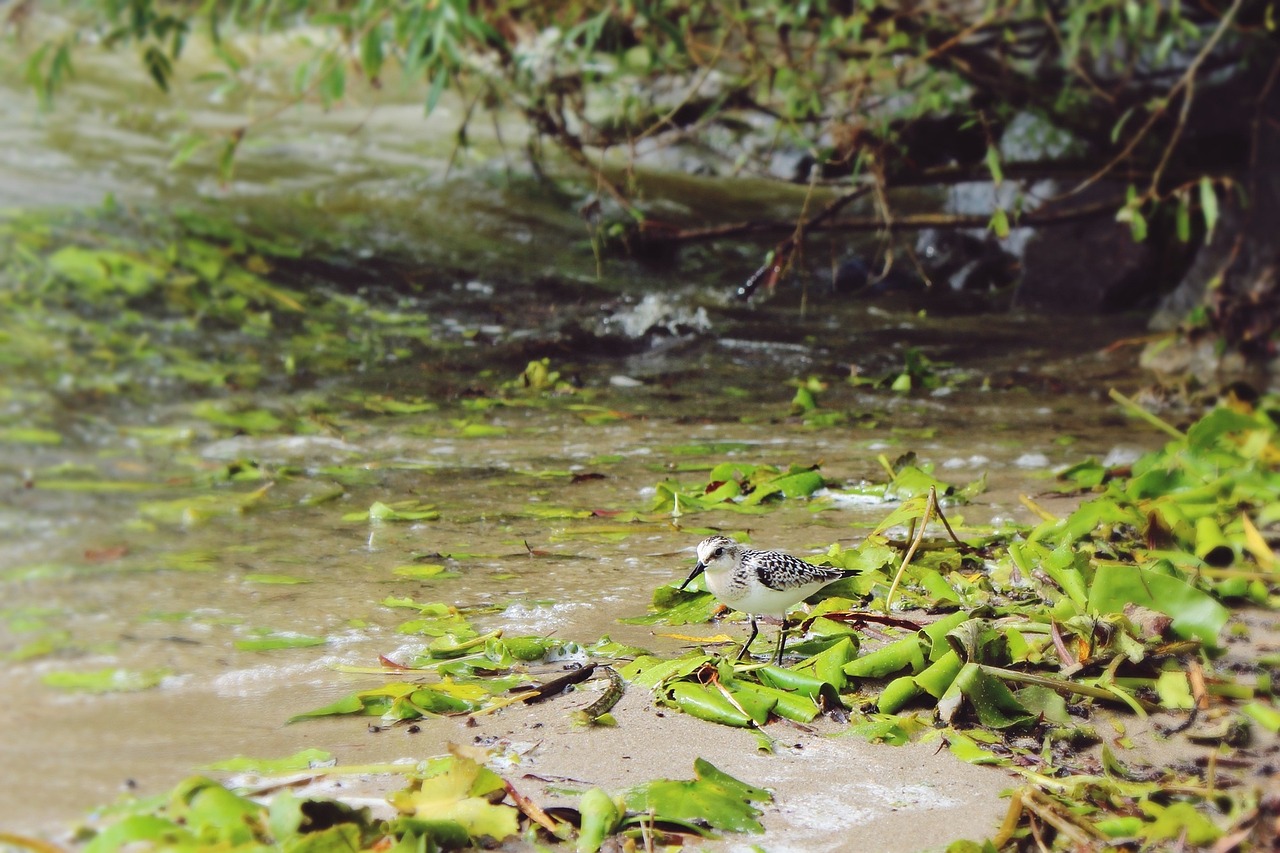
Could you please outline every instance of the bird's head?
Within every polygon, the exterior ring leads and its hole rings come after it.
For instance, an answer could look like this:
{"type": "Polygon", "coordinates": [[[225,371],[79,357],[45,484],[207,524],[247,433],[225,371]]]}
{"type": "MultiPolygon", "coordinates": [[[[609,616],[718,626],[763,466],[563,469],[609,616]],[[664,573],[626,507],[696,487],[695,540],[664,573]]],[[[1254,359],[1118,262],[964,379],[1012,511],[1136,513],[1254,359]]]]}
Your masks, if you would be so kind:
{"type": "Polygon", "coordinates": [[[728,571],[736,566],[745,547],[726,536],[716,535],[703,540],[697,547],[697,562],[693,571],[679,588],[683,590],[694,578],[705,571],[714,572],[728,571]]]}

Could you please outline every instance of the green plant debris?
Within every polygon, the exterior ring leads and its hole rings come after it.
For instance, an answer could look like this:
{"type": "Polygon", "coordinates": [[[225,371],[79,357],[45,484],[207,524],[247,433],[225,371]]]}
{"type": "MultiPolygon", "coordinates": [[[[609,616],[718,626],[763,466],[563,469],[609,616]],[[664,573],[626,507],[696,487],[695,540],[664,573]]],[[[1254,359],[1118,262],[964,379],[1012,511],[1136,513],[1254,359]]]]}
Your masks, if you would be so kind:
{"type": "MultiPolygon", "coordinates": [[[[574,476],[556,461],[526,460],[498,473],[531,499],[500,510],[505,519],[534,519],[552,541],[626,536],[697,513],[763,514],[798,502],[816,513],[849,502],[890,504],[878,526],[855,547],[832,545],[817,561],[859,572],[825,589],[789,646],[793,657],[784,668],[723,659],[716,639],[676,657],[658,657],[608,641],[589,646],[561,638],[508,636],[471,623],[476,611],[394,595],[382,604],[408,612],[396,631],[427,643],[416,659],[352,672],[378,681],[291,721],[355,714],[397,724],[434,716],[486,713],[523,700],[511,688],[530,685],[529,667],[572,656],[633,659],[616,667],[630,689],[649,691],[656,704],[721,724],[757,730],[826,716],[849,721],[846,733],[885,744],[935,738],[963,760],[999,766],[1021,778],[992,847],[1091,849],[1105,844],[1206,845],[1231,836],[1259,803],[1255,788],[1225,761],[1214,779],[1196,767],[1142,768],[1124,756],[1125,735],[1099,736],[1103,721],[1151,714],[1199,723],[1191,733],[1222,759],[1280,724],[1274,689],[1276,658],[1226,662],[1238,609],[1280,607],[1280,563],[1272,548],[1280,518],[1280,445],[1269,399],[1255,409],[1220,407],[1184,430],[1142,414],[1169,442],[1122,470],[1088,460],[1060,471],[1059,488],[1086,496],[1075,510],[1028,527],[987,530],[957,525],[970,550],[938,537],[926,540],[889,601],[906,531],[922,523],[931,489],[953,508],[982,490],[986,482],[946,483],[922,460],[881,458],[885,481],[855,486],[827,479],[813,459],[785,467],[747,461],[758,445],[717,441],[671,446],[649,506],[598,510],[537,491],[574,476]]],[[[84,423],[51,418],[47,387],[72,400],[114,398],[145,405],[189,388],[212,397],[182,405],[184,425],[132,428],[125,435],[160,461],[117,475],[106,463],[36,471],[34,489],[98,492],[158,491],[165,499],[138,502],[136,532],[342,498],[345,489],[413,496],[425,462],[384,459],[274,467],[239,449],[231,462],[194,458],[193,438],[332,437],[393,423],[440,440],[484,439],[530,430],[515,418],[557,405],[589,426],[628,415],[586,402],[563,366],[538,358],[504,384],[498,372],[476,376],[481,386],[453,406],[425,393],[351,393],[332,405],[304,395],[280,395],[265,406],[250,392],[300,375],[333,376],[392,358],[407,363],[441,347],[415,313],[295,284],[278,273],[301,248],[262,243],[232,224],[206,216],[146,224],[146,238],[110,236],[68,220],[9,221],[0,238],[13,278],[0,318],[10,409],[0,440],[43,452],[84,423]],[[272,495],[305,484],[317,500],[272,495]]],[[[284,792],[266,806],[204,778],[190,779],[161,800],[124,810],[87,847],[108,851],[143,842],[187,848],[412,849],[485,843],[527,831],[530,820],[479,756],[456,754],[442,759],[393,800],[401,815],[386,823],[336,805],[342,819],[320,831],[305,824],[301,799],[284,792]]],[[[588,851],[656,816],[697,830],[756,831],[763,793],[698,762],[693,781],[652,783],[628,792],[587,791],[575,846],[588,851]]],[[[705,624],[720,618],[714,598],[695,584],[681,592],[675,579],[655,590],[652,613],[626,621],[654,625],[705,624]]],[[[153,688],[168,670],[46,673],[51,687],[94,692],[153,688]]],[[[375,502],[342,520],[371,523],[370,536],[395,533],[375,523],[439,520],[437,504],[408,498],[375,502]]],[[[872,381],[903,395],[959,379],[911,349],[903,366],[872,381]]],[[[851,417],[823,406],[823,379],[796,380],[791,422],[823,427],[851,417]]],[[[453,578],[448,559],[510,554],[436,554],[434,542],[390,574],[407,582],[453,578]]],[[[33,659],[80,647],[73,636],[42,623],[7,659],[33,659]]],[[[158,569],[213,569],[224,551],[151,552],[136,561],[158,569]]],[[[269,650],[324,644],[325,638],[266,631],[234,641],[239,650],[269,650]]],[[[74,577],[79,567],[50,563],[4,571],[5,581],[74,577]]],[[[264,773],[290,769],[296,755],[277,764],[229,763],[218,770],[264,773]]],[[[234,574],[252,584],[297,583],[292,575],[234,574]]],[[[723,631],[742,632],[741,615],[732,614],[723,631]]],[[[629,457],[610,453],[591,465],[622,463],[629,457]]],[[[553,820],[552,836],[574,834],[553,820]]]]}
{"type": "Polygon", "coordinates": [[[406,499],[389,503],[378,501],[374,502],[367,511],[344,514],[342,521],[399,522],[408,522],[440,519],[440,514],[434,506],[414,499],[406,499]]]}
{"type": "Polygon", "coordinates": [[[35,659],[52,655],[73,648],[74,644],[69,632],[60,630],[46,630],[38,636],[8,651],[4,655],[5,659],[16,662],[35,659]]]}
{"type": "Polygon", "coordinates": [[[145,501],[138,505],[139,514],[145,519],[162,524],[178,526],[197,526],[216,518],[240,515],[266,506],[266,498],[275,483],[268,483],[260,488],[250,492],[229,492],[197,495],[164,501],[145,501]]]}
{"type": "Polygon", "coordinates": [[[233,644],[236,649],[243,651],[268,651],[285,649],[308,648],[327,644],[327,638],[303,635],[289,632],[280,632],[262,631],[259,636],[244,638],[235,640],[233,644]]]}
{"type": "Polygon", "coordinates": [[[754,804],[771,802],[773,796],[767,790],[747,785],[700,758],[694,764],[695,779],[690,781],[654,781],[628,791],[624,798],[628,808],[642,814],[651,812],[664,818],[692,824],[704,823],[713,828],[733,832],[761,833],[763,828],[757,819],[761,812],[754,804]]]}
{"type": "MultiPolygon", "coordinates": [[[[785,669],[694,653],[675,659],[641,657],[619,670],[634,686],[651,690],[658,702],[727,726],[759,727],[776,718],[804,721],[821,712],[848,708],[852,734],[895,744],[922,736],[938,723],[952,751],[970,762],[1000,765],[1022,773],[1029,786],[1015,793],[1010,819],[995,840],[997,848],[1029,835],[1028,821],[1052,827],[1056,846],[1089,846],[1117,837],[1211,845],[1256,804],[1256,789],[1241,785],[1227,807],[1209,782],[1193,773],[1132,774],[1102,745],[1105,775],[1094,772],[1088,751],[1053,747],[1100,740],[1079,718],[1092,713],[1206,713],[1218,723],[1195,737],[1222,744],[1244,744],[1250,724],[1274,733],[1280,721],[1264,663],[1218,669],[1233,599],[1272,609],[1280,605],[1276,557],[1257,524],[1274,524],[1280,488],[1280,449],[1276,424],[1266,412],[1216,409],[1164,446],[1134,463],[1129,472],[1105,472],[1088,463],[1063,472],[1074,486],[1096,493],[1063,519],[1048,516],[1036,527],[986,535],[963,550],[945,539],[928,544],[901,580],[910,606],[943,613],[916,630],[883,627],[890,640],[861,652],[850,624],[881,611],[901,550],[888,547],[887,531],[923,522],[926,492],[952,490],[913,464],[882,462],[892,477],[888,494],[902,502],[857,549],[833,546],[821,562],[861,570],[854,589],[829,586],[812,613],[806,637],[791,648],[803,658],[785,669]],[[836,595],[861,595],[861,611],[836,595]]],[[[655,592],[653,613],[639,622],[677,624],[711,620],[713,601],[695,585],[682,592],[666,585],[655,592]]],[[[682,500],[691,511],[722,487],[727,494],[753,469],[725,463],[701,493],[685,491],[682,500]]]]}
{"type": "Polygon", "coordinates": [[[312,581],[308,579],[290,575],[267,573],[246,573],[242,578],[245,582],[250,583],[266,585],[294,585],[311,583],[312,581]]]}
{"type": "Polygon", "coordinates": [[[575,392],[573,385],[562,378],[559,371],[551,369],[549,357],[529,362],[524,371],[512,380],[503,384],[502,389],[506,392],[523,395],[568,394],[575,392]]]}
{"type": "Polygon", "coordinates": [[[902,368],[873,377],[864,376],[856,372],[849,377],[849,382],[856,386],[867,386],[887,389],[903,394],[916,390],[931,390],[942,386],[945,382],[950,385],[956,385],[968,378],[949,369],[954,366],[944,362],[936,362],[930,359],[917,347],[909,347],[904,354],[904,363],[902,368]],[[944,380],[943,371],[948,373],[944,380]]]}
{"type": "Polygon", "coordinates": [[[706,484],[687,487],[669,479],[657,484],[650,511],[678,517],[687,513],[718,509],[749,513],[767,512],[766,502],[789,498],[809,497],[826,485],[816,468],[793,466],[784,471],[773,466],[727,462],[711,467],[706,484]]]}
{"type": "Polygon", "coordinates": [[[172,675],[173,671],[167,668],[159,668],[137,671],[114,668],[107,668],[93,671],[56,671],[47,673],[41,678],[44,684],[61,689],[90,693],[131,692],[150,689],[160,685],[163,680],[172,675]]]}
{"type": "Polygon", "coordinates": [[[393,574],[405,578],[419,580],[435,579],[439,580],[459,577],[460,573],[448,570],[444,564],[435,564],[425,563],[423,564],[413,564],[398,566],[392,569],[393,574]]]}
{"type": "MultiPolygon", "coordinates": [[[[339,800],[300,796],[286,789],[264,801],[199,775],[186,780],[163,796],[127,801],[111,809],[109,817],[89,832],[84,850],[99,853],[134,847],[231,850],[392,851],[454,849],[492,845],[541,828],[552,841],[571,841],[578,852],[595,853],[615,834],[625,844],[656,822],[678,828],[687,835],[709,837],[713,831],[761,833],[759,805],[771,801],[771,793],[726,774],[702,759],[695,760],[693,780],[654,780],[613,796],[595,787],[580,795],[576,808],[561,810],[572,822],[552,817],[519,794],[514,784],[485,766],[485,751],[450,745],[450,753],[402,769],[407,785],[386,798],[397,814],[390,819],[374,819],[368,809],[350,807],[339,800]],[[327,816],[323,827],[313,820],[318,813],[327,816]]],[[[212,771],[278,774],[329,763],[328,753],[308,750],[280,760],[231,759],[205,768],[212,771]]],[[[318,772],[343,773],[342,768],[320,767],[318,772]]]]}
{"type": "Polygon", "coordinates": [[[200,769],[207,771],[216,771],[236,773],[251,773],[269,775],[286,773],[290,771],[330,765],[334,762],[332,754],[323,750],[311,748],[300,751],[290,756],[276,759],[260,759],[241,757],[214,762],[200,769]]]}
{"type": "Polygon", "coordinates": [[[62,434],[52,430],[33,427],[6,427],[0,426],[0,443],[8,442],[12,443],[53,445],[62,444],[62,434]]]}

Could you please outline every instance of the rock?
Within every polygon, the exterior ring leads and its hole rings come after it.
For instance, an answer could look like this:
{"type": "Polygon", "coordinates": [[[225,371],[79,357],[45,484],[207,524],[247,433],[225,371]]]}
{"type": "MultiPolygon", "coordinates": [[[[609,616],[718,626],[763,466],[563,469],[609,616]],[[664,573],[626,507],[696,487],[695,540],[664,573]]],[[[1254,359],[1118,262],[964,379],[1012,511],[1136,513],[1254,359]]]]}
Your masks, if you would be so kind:
{"type": "MultiPolygon", "coordinates": [[[[1149,243],[1135,243],[1128,225],[1116,221],[1109,215],[1039,229],[1027,243],[1023,260],[1023,276],[1015,297],[1016,306],[1036,310],[1080,314],[1106,313],[1132,308],[1149,291],[1154,259],[1149,243]]],[[[1114,186],[1096,185],[1078,196],[1077,204],[1084,205],[1118,196],[1119,192],[1114,186]]]]}

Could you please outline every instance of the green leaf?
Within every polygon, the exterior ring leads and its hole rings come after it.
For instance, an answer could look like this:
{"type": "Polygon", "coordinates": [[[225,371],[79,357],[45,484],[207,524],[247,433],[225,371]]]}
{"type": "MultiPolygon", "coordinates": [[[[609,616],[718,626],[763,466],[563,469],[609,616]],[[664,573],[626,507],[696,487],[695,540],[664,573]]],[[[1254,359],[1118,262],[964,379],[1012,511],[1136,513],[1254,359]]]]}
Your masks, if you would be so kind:
{"type": "Polygon", "coordinates": [[[326,107],[331,106],[341,100],[345,94],[346,82],[346,70],[344,64],[340,61],[332,61],[321,80],[319,90],[323,102],[326,107]]]}
{"type": "Polygon", "coordinates": [[[413,499],[389,503],[375,501],[366,512],[347,513],[342,517],[343,521],[404,522],[410,521],[435,520],[440,518],[440,514],[433,506],[413,499]]]}
{"type": "Polygon", "coordinates": [[[60,249],[45,261],[51,271],[92,294],[106,294],[117,290],[130,298],[149,293],[167,274],[164,268],[139,257],[112,250],[93,250],[71,245],[60,249]]]}
{"type": "Polygon", "coordinates": [[[230,182],[233,176],[238,147],[243,136],[242,130],[237,131],[231,134],[223,145],[218,161],[218,169],[219,179],[225,184],[230,182]]]}
{"type": "Polygon", "coordinates": [[[742,500],[744,506],[755,506],[771,495],[780,494],[788,498],[807,497],[822,488],[825,484],[823,479],[817,471],[803,470],[784,474],[756,485],[755,489],[742,500]]]}
{"type": "Polygon", "coordinates": [[[997,185],[1001,184],[1003,180],[1000,155],[999,150],[994,146],[988,146],[986,154],[986,163],[991,176],[992,182],[997,185]]]}
{"type": "Polygon", "coordinates": [[[202,148],[210,143],[210,138],[200,133],[191,133],[183,135],[168,163],[168,169],[177,169],[189,160],[202,148]]]}
{"type": "Polygon", "coordinates": [[[640,687],[654,688],[672,678],[683,678],[712,659],[707,654],[693,654],[681,658],[666,659],[645,655],[618,669],[618,673],[623,679],[640,687]]]}
{"type": "Polygon", "coordinates": [[[376,80],[380,74],[384,60],[383,39],[381,29],[374,25],[367,30],[360,46],[360,54],[362,69],[365,75],[372,80],[376,80]]]}
{"type": "Polygon", "coordinates": [[[1089,594],[1088,607],[1095,613],[1122,613],[1127,604],[1136,604],[1173,617],[1172,628],[1180,636],[1197,638],[1207,646],[1216,647],[1218,636],[1231,612],[1210,596],[1176,577],[1146,568],[1112,564],[1098,565],[1089,594]]]}
{"type": "Polygon", "coordinates": [[[241,757],[215,762],[201,769],[237,773],[251,773],[272,775],[284,773],[295,770],[301,770],[331,762],[332,754],[322,750],[311,748],[305,749],[287,757],[275,759],[260,759],[241,757]]]}
{"type": "Polygon", "coordinates": [[[684,712],[700,719],[731,726],[747,728],[755,725],[755,720],[741,709],[735,706],[716,688],[689,681],[678,681],[668,687],[667,691],[670,702],[684,712]]]}
{"type": "MultiPolygon", "coordinates": [[[[956,490],[953,486],[934,477],[928,472],[916,466],[907,465],[896,471],[893,479],[885,489],[884,498],[888,501],[898,500],[905,501],[912,498],[926,498],[931,487],[935,489],[940,497],[950,495],[956,490]]],[[[924,504],[923,499],[918,505],[912,504],[913,515],[909,513],[907,517],[918,518],[923,514],[924,504]]],[[[883,520],[877,529],[882,530],[899,522],[887,524],[883,520]]]]}
{"type": "Polygon", "coordinates": [[[1141,830],[1140,836],[1151,842],[1162,841],[1182,840],[1187,844],[1197,848],[1205,848],[1221,837],[1222,833],[1208,818],[1196,810],[1195,806],[1187,802],[1175,802],[1167,806],[1161,806],[1149,800],[1140,804],[1144,811],[1155,814],[1156,819],[1141,830]]]}
{"type": "Polygon", "coordinates": [[[505,786],[501,779],[469,757],[454,754],[445,771],[425,779],[414,780],[408,788],[389,797],[389,802],[403,813],[417,818],[448,821],[459,824],[473,840],[487,837],[500,841],[519,833],[518,811],[512,806],[491,804],[485,795],[505,786]]]}
{"type": "Polygon", "coordinates": [[[860,678],[881,678],[909,668],[914,672],[922,670],[926,662],[919,638],[913,634],[909,636],[854,659],[844,666],[844,671],[848,676],[860,678]]]}
{"type": "Polygon", "coordinates": [[[948,697],[958,691],[971,703],[981,724],[988,727],[1000,729],[1027,725],[1036,721],[1036,715],[1027,710],[1017,699],[1002,680],[988,673],[975,663],[966,663],[955,677],[952,687],[948,691],[948,697]]]}
{"type": "MultiPolygon", "coordinates": [[[[755,684],[747,681],[735,680],[730,685],[730,690],[747,711],[751,710],[747,702],[742,700],[743,693],[766,701],[769,711],[779,717],[796,722],[809,723],[820,713],[820,709],[814,699],[804,693],[765,684],[755,684]]],[[[752,715],[760,725],[767,721],[767,712],[763,717],[752,715]]]]}
{"type": "Polygon", "coordinates": [[[662,586],[655,590],[653,601],[654,613],[641,617],[631,617],[618,620],[624,624],[634,624],[649,625],[662,623],[671,625],[700,624],[710,621],[712,612],[718,602],[711,593],[698,588],[704,580],[699,576],[684,592],[671,585],[662,586]]]}
{"type": "Polygon", "coordinates": [[[157,686],[167,677],[174,673],[166,667],[138,671],[110,668],[87,672],[56,671],[47,673],[41,679],[48,686],[91,693],[132,692],[149,689],[157,686]]]}
{"type": "Polygon", "coordinates": [[[444,579],[460,577],[460,573],[447,570],[447,567],[441,564],[412,564],[394,567],[391,572],[398,576],[419,580],[432,579],[444,579]]]}
{"type": "Polygon", "coordinates": [[[24,427],[6,427],[0,429],[0,442],[27,444],[57,445],[62,443],[62,435],[52,430],[24,427]]]}
{"type": "Polygon", "coordinates": [[[644,814],[653,813],[658,820],[672,820],[693,823],[704,822],[714,828],[726,831],[760,833],[764,829],[757,819],[761,812],[752,803],[772,801],[768,791],[748,785],[722,772],[706,761],[699,759],[695,763],[696,780],[686,781],[657,780],[632,789],[624,795],[628,809],[644,814]]]}
{"type": "Polygon", "coordinates": [[[1201,208],[1206,228],[1205,243],[1208,244],[1211,240],[1219,218],[1219,209],[1217,195],[1211,178],[1206,175],[1200,179],[1199,189],[1201,208]]]}
{"type": "Polygon", "coordinates": [[[84,853],[111,853],[143,844],[148,845],[148,849],[193,849],[199,846],[196,839],[188,829],[168,819],[151,815],[131,815],[108,827],[96,835],[90,843],[85,846],[84,853]]]}
{"type": "Polygon", "coordinates": [[[1255,701],[1242,706],[1239,711],[1272,733],[1280,732],[1280,711],[1274,706],[1255,701]]]}
{"type": "Polygon", "coordinates": [[[245,582],[269,585],[293,585],[308,584],[312,582],[311,580],[294,576],[280,574],[262,573],[247,573],[242,578],[245,582]]]}
{"type": "Polygon", "coordinates": [[[284,649],[304,648],[324,645],[328,642],[326,638],[284,633],[260,637],[234,640],[234,648],[243,651],[266,651],[284,649]]]}
{"type": "Polygon", "coordinates": [[[575,849],[577,853],[597,853],[606,838],[614,833],[621,818],[621,813],[613,798],[600,788],[591,788],[580,797],[579,812],[581,816],[581,825],[575,849]]]}
{"type": "Polygon", "coordinates": [[[169,79],[172,75],[172,63],[162,50],[153,45],[145,49],[143,55],[143,62],[149,74],[160,89],[167,93],[169,89],[169,79]]]}
{"type": "Polygon", "coordinates": [[[302,720],[327,716],[354,714],[366,712],[366,707],[359,694],[351,694],[329,705],[293,716],[286,721],[290,723],[302,720]]]}
{"type": "Polygon", "coordinates": [[[993,213],[989,225],[990,230],[999,238],[1003,239],[1009,236],[1010,230],[1009,220],[1006,211],[1002,208],[997,207],[993,213]]]}
{"type": "Polygon", "coordinates": [[[1177,240],[1183,243],[1189,242],[1191,237],[1191,220],[1190,203],[1187,193],[1179,193],[1175,219],[1177,240]]]}
{"type": "Polygon", "coordinates": [[[1187,429],[1186,438],[1189,447],[1205,450],[1211,450],[1221,446],[1224,439],[1232,435],[1258,429],[1263,426],[1256,417],[1244,414],[1223,406],[1220,406],[1207,414],[1187,429]]]}

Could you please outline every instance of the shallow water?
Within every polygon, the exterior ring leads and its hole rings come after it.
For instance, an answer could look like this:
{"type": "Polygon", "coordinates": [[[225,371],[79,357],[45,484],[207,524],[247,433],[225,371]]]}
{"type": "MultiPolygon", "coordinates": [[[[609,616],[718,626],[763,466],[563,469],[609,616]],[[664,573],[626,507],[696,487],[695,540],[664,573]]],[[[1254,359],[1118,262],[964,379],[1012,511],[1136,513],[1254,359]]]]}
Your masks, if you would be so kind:
{"type": "MultiPolygon", "coordinates": [[[[643,614],[654,587],[683,578],[704,529],[750,530],[753,541],[804,555],[855,543],[890,510],[885,504],[835,504],[818,513],[807,500],[755,517],[714,511],[656,523],[618,524],[606,516],[581,519],[536,516],[549,510],[647,511],[653,487],[675,464],[729,459],[783,465],[820,463],[824,477],[849,485],[879,477],[876,454],[914,450],[946,480],[962,485],[986,473],[991,488],[970,506],[952,508],[953,521],[1032,521],[1016,497],[1045,489],[1044,470],[1089,456],[1136,450],[1155,441],[1105,413],[1094,398],[1094,373],[1118,368],[1090,353],[1045,365],[1056,374],[1080,373],[1075,392],[975,391],[907,401],[876,393],[873,406],[888,413],[881,425],[814,429],[786,416],[789,368],[768,363],[812,358],[813,350],[763,350],[751,356],[706,336],[682,354],[679,380],[667,392],[660,373],[639,389],[598,390],[593,402],[633,415],[610,423],[587,425],[560,400],[544,408],[499,408],[484,420],[506,434],[468,439],[456,434],[457,407],[416,415],[338,417],[336,436],[276,438],[200,436],[181,448],[149,449],[128,441],[96,442],[3,460],[8,471],[72,463],[93,466],[107,479],[165,482],[179,453],[195,469],[249,458],[268,469],[291,465],[297,473],[268,492],[265,508],[188,526],[150,521],[140,505],[209,491],[177,483],[136,494],[85,494],[5,481],[0,523],[8,533],[0,550],[6,615],[0,647],[14,649],[45,635],[69,634],[61,651],[8,666],[5,730],[24,734],[0,744],[3,764],[41,769],[0,778],[0,826],[48,834],[133,782],[143,791],[160,791],[196,767],[234,755],[279,756],[310,745],[326,748],[346,764],[420,756],[442,749],[419,738],[408,755],[403,737],[370,736],[359,718],[283,725],[287,718],[377,682],[334,672],[335,664],[374,666],[379,655],[406,660],[430,639],[396,634],[409,613],[379,604],[390,595],[494,610],[473,617],[475,627],[592,641],[602,635],[660,651],[675,651],[681,644],[615,620],[643,614]],[[157,690],[96,696],[61,693],[40,683],[46,672],[111,667],[172,670],[157,690]],[[340,520],[348,512],[412,496],[437,506],[441,519],[396,525],[340,520]],[[324,647],[265,652],[237,651],[231,644],[262,629],[326,637],[324,647]],[[322,469],[334,463],[367,472],[368,482],[346,485],[340,497],[311,508],[297,504],[329,483],[322,469]],[[395,566],[439,561],[459,577],[421,582],[396,576],[395,566]],[[746,385],[751,395],[733,401],[710,390],[713,385],[746,385]],[[281,574],[307,581],[290,586],[253,582],[254,574],[281,574]]],[[[870,396],[835,390],[853,408],[870,396]]],[[[742,629],[694,626],[697,635],[742,629]]],[[[247,493],[257,482],[220,487],[247,493]]]]}
{"type": "MultiPolygon", "coordinates": [[[[675,651],[683,642],[618,619],[643,615],[654,588],[687,575],[694,545],[710,529],[749,531],[753,542],[806,555],[857,542],[893,507],[885,504],[795,500],[764,516],[714,512],[623,523],[615,514],[649,511],[654,484],[670,476],[692,484],[704,474],[679,467],[723,461],[815,466],[836,485],[883,479],[878,457],[912,451],[957,486],[986,475],[988,490],[950,516],[971,525],[1032,521],[1018,495],[1044,492],[1047,472],[1090,455],[1125,459],[1161,440],[1122,420],[1104,401],[1108,386],[1131,392],[1142,381],[1129,351],[1102,355],[1102,346],[1139,330],[1133,319],[1083,320],[1001,316],[936,319],[905,308],[811,298],[802,311],[795,293],[754,309],[721,298],[742,271],[697,253],[675,273],[612,261],[602,282],[571,206],[520,181],[439,179],[448,152],[439,132],[411,145],[396,130],[419,121],[416,107],[392,106],[365,120],[354,144],[348,136],[352,113],[291,115],[265,144],[247,150],[237,182],[224,188],[194,168],[164,171],[173,106],[141,91],[116,60],[106,59],[73,94],[72,110],[32,119],[33,100],[11,85],[0,92],[1,205],[96,204],[109,191],[132,205],[167,205],[182,197],[218,198],[254,217],[305,229],[332,222],[325,260],[414,274],[401,309],[421,315],[431,346],[364,364],[359,374],[268,380],[240,400],[293,418],[293,434],[242,435],[194,414],[197,397],[174,393],[162,404],[58,396],[58,446],[0,445],[0,651],[8,654],[0,716],[0,766],[25,770],[0,774],[0,828],[49,837],[122,791],[160,792],[207,763],[237,755],[272,757],[321,746],[345,765],[423,757],[471,734],[453,719],[433,722],[412,738],[401,731],[370,733],[363,719],[326,719],[285,726],[286,719],[378,682],[334,669],[410,657],[430,639],[396,632],[411,612],[382,604],[390,595],[477,609],[475,627],[591,642],[603,635],[658,651],[675,651]],[[900,365],[909,346],[944,364],[942,389],[902,395],[845,384],[852,367],[865,377],[900,365]],[[155,690],[91,695],[47,687],[47,674],[108,668],[170,671],[155,690]],[[529,359],[544,357],[580,387],[559,399],[497,392],[529,359]],[[819,404],[844,422],[818,428],[789,413],[794,381],[813,375],[830,383],[819,404]],[[381,524],[342,516],[410,497],[435,506],[439,520],[381,524]],[[324,637],[324,646],[264,652],[238,650],[233,643],[266,631],[324,637]],[[275,484],[246,512],[173,512],[172,502],[246,494],[275,484]],[[426,397],[439,408],[405,415],[373,414],[361,401],[371,392],[399,399],[426,397]],[[439,562],[457,577],[411,581],[395,568],[439,562]],[[676,319],[668,330],[626,333],[638,314],[676,319]],[[122,73],[134,86],[93,86],[93,79],[122,73]],[[395,267],[377,266],[388,246],[397,249],[395,267]]],[[[803,823],[829,789],[786,794],[798,781],[786,754],[770,765],[737,735],[668,714],[688,742],[644,765],[649,774],[685,776],[700,737],[749,781],[779,785],[779,845],[816,845],[803,823]]],[[[905,779],[880,814],[924,783],[949,803],[934,831],[990,832],[1001,777],[942,757],[927,781],[905,779]]],[[[544,760],[594,784],[637,782],[582,748],[544,760]]],[[[859,750],[890,750],[845,740],[819,741],[825,767],[875,764],[859,750]]],[[[633,737],[662,739],[667,730],[641,698],[629,696],[633,737]]],[[[509,738],[532,723],[513,709],[485,723],[492,737],[509,738]]],[[[723,189],[685,182],[689,202],[721,203],[723,189]]],[[[732,623],[682,629],[702,636],[743,629],[732,623]]],[[[625,704],[611,738],[629,736],[625,704]]],[[[871,796],[846,779],[842,797],[871,796]]],[[[227,114],[204,103],[208,125],[227,114]]],[[[342,293],[350,278],[316,284],[342,293]]]]}

